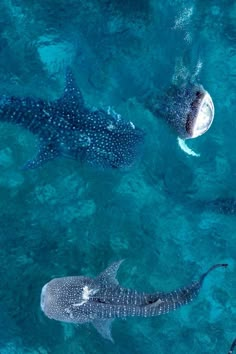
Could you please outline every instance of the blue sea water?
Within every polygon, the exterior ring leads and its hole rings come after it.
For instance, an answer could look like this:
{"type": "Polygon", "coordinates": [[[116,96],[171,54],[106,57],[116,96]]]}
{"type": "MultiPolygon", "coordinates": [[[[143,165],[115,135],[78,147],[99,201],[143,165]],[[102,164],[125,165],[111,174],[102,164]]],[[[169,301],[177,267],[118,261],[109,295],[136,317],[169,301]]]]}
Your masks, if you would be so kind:
{"type": "Polygon", "coordinates": [[[146,134],[144,150],[141,157],[129,171],[101,170],[66,159],[56,159],[36,170],[21,170],[22,165],[37,152],[37,142],[30,133],[13,125],[0,123],[0,263],[1,275],[0,298],[0,353],[39,353],[43,354],[112,353],[127,354],[206,353],[223,354],[228,352],[230,344],[236,335],[236,150],[235,146],[236,60],[236,2],[228,0],[117,1],[97,0],[2,0],[0,4],[0,94],[39,97],[50,100],[58,98],[63,90],[65,66],[71,65],[86,101],[90,106],[103,107],[111,106],[119,113],[144,130],[146,134]],[[113,327],[114,343],[106,341],[90,325],[76,326],[47,319],[40,310],[40,294],[42,286],[52,278],[71,275],[95,276],[113,262],[123,258],[127,259],[117,275],[122,286],[148,292],[172,290],[189,283],[212,265],[221,262],[230,263],[226,271],[220,269],[209,275],[198,298],[192,303],[173,313],[150,319],[135,318],[115,321],[113,327]],[[142,103],[146,94],[152,92],[163,93],[171,83],[180,84],[198,70],[197,80],[211,93],[215,106],[215,120],[209,131],[201,137],[188,142],[189,146],[202,155],[198,158],[188,156],[178,147],[176,135],[164,121],[153,116],[142,103]]]}

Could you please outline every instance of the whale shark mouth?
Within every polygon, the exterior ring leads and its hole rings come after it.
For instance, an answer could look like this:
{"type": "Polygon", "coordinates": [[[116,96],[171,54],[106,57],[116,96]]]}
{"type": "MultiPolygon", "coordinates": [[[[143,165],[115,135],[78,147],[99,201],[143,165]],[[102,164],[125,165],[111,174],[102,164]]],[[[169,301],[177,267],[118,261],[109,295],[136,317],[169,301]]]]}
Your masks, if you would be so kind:
{"type": "Polygon", "coordinates": [[[212,124],[214,117],[214,105],[212,99],[210,95],[206,90],[196,92],[196,99],[192,102],[191,106],[191,110],[188,116],[186,126],[186,130],[189,134],[189,138],[195,138],[205,133],[209,129],[212,124]]]}

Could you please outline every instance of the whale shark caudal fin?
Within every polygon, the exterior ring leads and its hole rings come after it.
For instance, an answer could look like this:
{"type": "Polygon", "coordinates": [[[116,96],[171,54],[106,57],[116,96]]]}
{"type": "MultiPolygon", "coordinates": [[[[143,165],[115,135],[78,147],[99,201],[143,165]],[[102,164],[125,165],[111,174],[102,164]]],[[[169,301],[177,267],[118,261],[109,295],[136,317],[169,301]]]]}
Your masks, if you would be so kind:
{"type": "Polygon", "coordinates": [[[113,319],[107,319],[101,320],[103,319],[97,319],[99,320],[94,320],[92,323],[95,328],[102,337],[113,342],[114,344],[113,336],[112,338],[111,330],[113,319]]]}
{"type": "Polygon", "coordinates": [[[236,347],[236,337],[231,345],[230,349],[228,353],[228,354],[232,354],[234,350],[236,347]]]}
{"type": "Polygon", "coordinates": [[[218,264],[214,265],[208,269],[208,271],[202,274],[198,282],[194,283],[196,284],[195,288],[195,292],[194,296],[196,296],[197,295],[199,291],[202,286],[205,279],[208,275],[211,272],[215,269],[220,267],[224,267],[224,268],[228,267],[228,264],[218,264]]]}
{"type": "Polygon", "coordinates": [[[217,265],[213,265],[210,269],[209,267],[209,270],[202,275],[199,282],[201,283],[199,284],[202,284],[206,276],[213,270],[220,267],[226,267],[224,268],[228,267],[228,264],[215,264],[217,265]]]}
{"type": "Polygon", "coordinates": [[[198,296],[204,280],[207,275],[214,269],[220,267],[226,267],[228,264],[218,264],[211,267],[208,271],[203,274],[198,281],[194,281],[189,285],[175,290],[167,293],[163,292],[161,293],[157,293],[157,298],[147,306],[145,306],[149,309],[156,308],[157,312],[154,311],[155,315],[165,314],[175,310],[185,305],[190,303],[195,298],[198,296]]]}

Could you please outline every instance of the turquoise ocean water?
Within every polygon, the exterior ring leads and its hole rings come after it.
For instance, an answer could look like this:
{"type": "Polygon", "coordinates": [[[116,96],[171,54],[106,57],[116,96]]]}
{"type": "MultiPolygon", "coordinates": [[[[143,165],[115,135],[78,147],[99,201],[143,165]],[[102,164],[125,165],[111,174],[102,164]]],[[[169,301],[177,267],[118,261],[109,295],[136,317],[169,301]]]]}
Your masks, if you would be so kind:
{"type": "Polygon", "coordinates": [[[144,149],[136,165],[126,171],[102,170],[83,165],[71,160],[57,159],[36,170],[21,170],[22,165],[37,152],[37,141],[27,131],[5,123],[0,125],[0,339],[0,353],[81,354],[99,353],[132,354],[202,353],[227,354],[231,342],[236,335],[236,151],[235,143],[236,63],[236,1],[227,0],[163,1],[151,0],[52,0],[1,0],[0,7],[0,94],[39,97],[52,100],[60,96],[63,89],[65,66],[71,65],[88,106],[110,107],[144,130],[146,134],[144,149]],[[189,283],[212,265],[221,262],[230,263],[227,270],[217,270],[208,277],[198,298],[191,304],[173,313],[149,319],[135,318],[115,321],[113,327],[114,344],[105,340],[89,325],[79,327],[50,320],[40,311],[40,294],[42,286],[54,277],[73,275],[95,276],[112,262],[123,258],[127,259],[117,275],[122,286],[148,292],[172,290],[189,283]],[[178,147],[175,134],[162,119],[158,119],[144,108],[142,100],[146,93],[154,92],[161,93],[172,83],[183,82],[198,70],[197,80],[211,93],[215,106],[215,120],[209,131],[201,137],[188,142],[189,146],[202,155],[198,158],[188,156],[178,147]]]}

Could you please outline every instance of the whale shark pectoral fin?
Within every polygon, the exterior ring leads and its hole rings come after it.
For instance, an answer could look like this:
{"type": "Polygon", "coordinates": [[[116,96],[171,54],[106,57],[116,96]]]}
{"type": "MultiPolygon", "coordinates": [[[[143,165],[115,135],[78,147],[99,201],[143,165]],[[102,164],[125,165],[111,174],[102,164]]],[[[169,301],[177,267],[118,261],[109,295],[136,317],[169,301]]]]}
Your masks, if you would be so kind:
{"type": "Polygon", "coordinates": [[[44,146],[41,146],[37,155],[33,159],[29,160],[23,165],[22,169],[33,169],[37,168],[41,166],[45,163],[56,158],[60,154],[58,149],[56,147],[47,145],[42,145],[44,146]]]}
{"type": "Polygon", "coordinates": [[[112,337],[111,331],[111,327],[112,325],[113,319],[101,319],[97,320],[94,320],[92,323],[93,325],[101,336],[106,339],[112,341],[114,344],[114,341],[112,337]]]}
{"type": "Polygon", "coordinates": [[[95,280],[96,285],[97,284],[100,284],[119,285],[119,284],[116,278],[117,272],[120,266],[124,260],[119,260],[121,261],[115,262],[112,264],[106,269],[101,273],[99,274],[95,280]]]}

